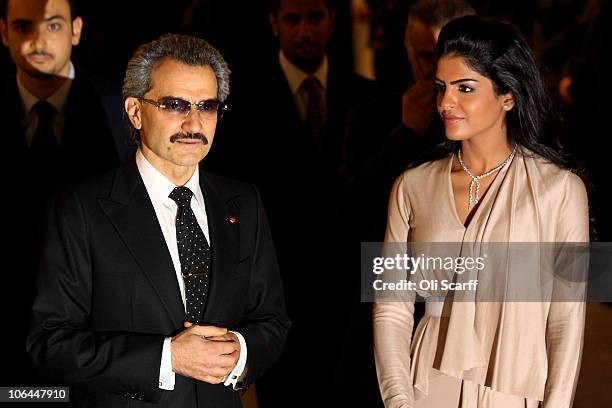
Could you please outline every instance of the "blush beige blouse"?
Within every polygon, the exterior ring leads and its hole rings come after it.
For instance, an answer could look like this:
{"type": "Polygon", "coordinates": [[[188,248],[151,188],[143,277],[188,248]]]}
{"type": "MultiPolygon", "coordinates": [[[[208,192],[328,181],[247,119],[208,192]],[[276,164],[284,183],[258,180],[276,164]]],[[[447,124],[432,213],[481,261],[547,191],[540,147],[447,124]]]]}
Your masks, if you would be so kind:
{"type": "MultiPolygon", "coordinates": [[[[524,398],[526,406],[533,406],[526,401],[541,401],[544,408],[571,407],[580,365],[586,304],[578,302],[454,302],[450,311],[436,315],[426,314],[419,323],[413,338],[414,302],[375,302],[373,316],[375,357],[380,390],[386,407],[415,407],[415,402],[436,391],[429,387],[438,377],[447,376],[474,384],[493,392],[524,398]]],[[[391,194],[385,242],[588,242],[588,203],[584,185],[578,176],[562,169],[527,151],[519,149],[513,161],[498,173],[466,228],[457,215],[451,182],[452,156],[405,171],[396,181],[391,194]]]]}

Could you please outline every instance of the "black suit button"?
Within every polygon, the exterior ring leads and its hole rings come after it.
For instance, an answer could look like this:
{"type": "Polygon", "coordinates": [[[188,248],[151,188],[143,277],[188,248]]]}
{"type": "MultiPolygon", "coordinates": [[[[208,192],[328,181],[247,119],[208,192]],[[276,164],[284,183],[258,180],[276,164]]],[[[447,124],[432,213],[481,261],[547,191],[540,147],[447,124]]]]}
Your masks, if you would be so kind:
{"type": "Polygon", "coordinates": [[[141,401],[145,400],[144,399],[144,396],[141,394],[138,395],[138,400],[141,401]]]}

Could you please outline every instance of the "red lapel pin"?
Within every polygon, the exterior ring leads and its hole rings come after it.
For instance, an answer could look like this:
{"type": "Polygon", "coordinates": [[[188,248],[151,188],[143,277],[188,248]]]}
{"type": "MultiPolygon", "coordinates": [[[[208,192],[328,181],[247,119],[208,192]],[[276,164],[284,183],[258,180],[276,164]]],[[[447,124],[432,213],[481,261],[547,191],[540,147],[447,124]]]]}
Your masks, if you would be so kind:
{"type": "Polygon", "coordinates": [[[229,222],[232,223],[232,224],[237,222],[237,218],[232,216],[232,217],[229,218],[229,222]]]}

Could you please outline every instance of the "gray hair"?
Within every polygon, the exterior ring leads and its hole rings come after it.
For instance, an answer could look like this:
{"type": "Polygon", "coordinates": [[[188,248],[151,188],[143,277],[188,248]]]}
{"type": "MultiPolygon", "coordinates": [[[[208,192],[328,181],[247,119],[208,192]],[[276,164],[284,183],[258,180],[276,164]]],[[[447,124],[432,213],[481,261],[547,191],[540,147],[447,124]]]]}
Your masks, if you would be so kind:
{"type": "MultiPolygon", "coordinates": [[[[148,43],[141,45],[136,51],[128,63],[122,90],[123,99],[130,97],[141,99],[153,86],[151,76],[153,70],[158,62],[166,58],[170,58],[190,66],[210,66],[215,74],[218,89],[217,98],[222,102],[226,101],[230,91],[229,76],[231,72],[220,52],[203,39],[191,36],[168,33],[148,43]]],[[[130,125],[130,141],[138,143],[139,138],[139,132],[130,125]]]]}
{"type": "Polygon", "coordinates": [[[408,18],[408,27],[412,21],[419,21],[430,27],[441,28],[450,21],[463,16],[477,14],[472,6],[463,0],[420,0],[410,7],[408,18]]]}

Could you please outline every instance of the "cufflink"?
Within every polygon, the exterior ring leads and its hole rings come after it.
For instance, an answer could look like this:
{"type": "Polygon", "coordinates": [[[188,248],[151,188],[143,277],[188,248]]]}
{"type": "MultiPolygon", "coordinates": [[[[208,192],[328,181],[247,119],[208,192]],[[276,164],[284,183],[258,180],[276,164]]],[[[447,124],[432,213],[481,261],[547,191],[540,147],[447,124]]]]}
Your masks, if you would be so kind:
{"type": "Polygon", "coordinates": [[[245,390],[249,387],[245,387],[245,384],[244,379],[239,379],[233,388],[237,391],[247,391],[245,390]]]}

